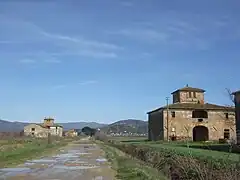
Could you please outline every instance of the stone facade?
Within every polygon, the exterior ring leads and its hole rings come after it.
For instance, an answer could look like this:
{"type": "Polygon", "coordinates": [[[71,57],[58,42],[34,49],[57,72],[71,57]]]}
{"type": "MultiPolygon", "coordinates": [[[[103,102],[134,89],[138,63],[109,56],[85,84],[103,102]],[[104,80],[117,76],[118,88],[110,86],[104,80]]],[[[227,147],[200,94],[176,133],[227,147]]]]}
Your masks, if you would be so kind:
{"type": "Polygon", "coordinates": [[[68,131],[65,133],[65,136],[71,137],[75,137],[78,136],[78,132],[74,129],[72,129],[68,131]]]}
{"type": "Polygon", "coordinates": [[[204,93],[202,92],[191,92],[183,91],[179,91],[177,92],[176,92],[172,94],[173,96],[173,103],[196,103],[201,102],[199,103],[204,103],[204,93]]]}
{"type": "Polygon", "coordinates": [[[212,110],[208,110],[207,112],[208,114],[208,118],[201,118],[200,122],[198,118],[192,118],[192,110],[178,110],[170,109],[169,111],[165,110],[163,110],[163,121],[166,126],[164,126],[164,134],[165,140],[167,137],[167,111],[169,115],[168,121],[169,137],[176,136],[178,140],[179,139],[187,139],[194,140],[193,137],[193,133],[194,127],[203,126],[207,128],[208,130],[208,140],[215,140],[224,139],[224,129],[226,131],[225,132],[229,132],[229,139],[236,139],[236,135],[235,116],[232,112],[228,114],[228,119],[226,119],[225,115],[225,111],[212,110]],[[173,112],[175,113],[175,117],[171,117],[173,112]]]}
{"type": "Polygon", "coordinates": [[[42,124],[30,124],[24,127],[24,135],[26,136],[30,136],[41,137],[39,138],[43,137],[43,138],[48,136],[48,132],[49,133],[53,136],[57,136],[62,137],[63,133],[63,127],[56,124],[54,124],[54,120],[47,121],[47,119],[44,119],[44,123],[42,124]]]}
{"type": "Polygon", "coordinates": [[[236,117],[235,115],[236,119],[236,128],[237,144],[239,144],[240,146],[240,91],[238,91],[232,94],[234,94],[235,108],[235,109],[236,117]]]}
{"type": "Polygon", "coordinates": [[[155,110],[148,113],[149,131],[148,135],[149,140],[167,140],[167,136],[169,139],[174,138],[174,140],[180,140],[184,139],[200,141],[201,140],[212,140],[227,139],[236,140],[236,132],[235,115],[234,108],[216,105],[214,104],[204,103],[204,90],[193,88],[187,87],[182,90],[180,89],[172,93],[173,95],[173,104],[159,108],[155,110]]]}

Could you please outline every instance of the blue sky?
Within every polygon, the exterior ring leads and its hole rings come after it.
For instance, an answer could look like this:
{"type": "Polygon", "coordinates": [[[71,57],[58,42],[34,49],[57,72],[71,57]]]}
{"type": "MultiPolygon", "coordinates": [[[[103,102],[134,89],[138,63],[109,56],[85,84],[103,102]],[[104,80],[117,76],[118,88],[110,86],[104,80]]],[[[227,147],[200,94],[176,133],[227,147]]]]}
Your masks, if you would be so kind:
{"type": "Polygon", "coordinates": [[[40,1],[30,0],[22,1],[11,0],[0,2],[0,80],[1,84],[0,93],[1,106],[0,111],[0,118],[12,121],[39,122],[46,116],[54,116],[58,122],[92,121],[109,123],[117,120],[130,118],[147,119],[146,112],[165,104],[165,96],[171,96],[171,92],[186,85],[206,89],[206,100],[211,103],[224,104],[231,104],[225,89],[229,88],[234,91],[240,89],[239,82],[240,48],[240,13],[239,8],[240,2],[236,0],[214,0],[210,1],[174,0],[170,1],[160,0],[104,0],[40,1]]]}

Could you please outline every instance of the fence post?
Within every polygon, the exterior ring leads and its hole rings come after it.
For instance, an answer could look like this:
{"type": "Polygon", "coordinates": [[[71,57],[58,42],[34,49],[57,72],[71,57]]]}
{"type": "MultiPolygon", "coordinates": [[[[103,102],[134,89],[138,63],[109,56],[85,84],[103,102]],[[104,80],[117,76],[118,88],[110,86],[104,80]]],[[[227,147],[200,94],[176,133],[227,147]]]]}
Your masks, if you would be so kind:
{"type": "Polygon", "coordinates": [[[51,144],[51,135],[49,131],[48,134],[48,144],[51,144]]]}

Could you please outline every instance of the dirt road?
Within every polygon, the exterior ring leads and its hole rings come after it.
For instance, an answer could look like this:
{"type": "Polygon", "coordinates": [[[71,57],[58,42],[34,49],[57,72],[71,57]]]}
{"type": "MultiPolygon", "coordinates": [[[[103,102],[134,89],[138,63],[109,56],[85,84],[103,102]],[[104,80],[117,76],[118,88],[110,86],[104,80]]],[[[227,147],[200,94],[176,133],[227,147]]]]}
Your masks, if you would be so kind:
{"type": "Polygon", "coordinates": [[[79,141],[71,144],[66,147],[60,149],[58,153],[49,157],[45,157],[38,159],[28,161],[23,164],[18,166],[15,168],[8,168],[0,169],[0,180],[81,180],[113,180],[116,173],[112,170],[110,165],[104,157],[104,152],[95,144],[91,144],[88,139],[83,139],[79,141]]]}

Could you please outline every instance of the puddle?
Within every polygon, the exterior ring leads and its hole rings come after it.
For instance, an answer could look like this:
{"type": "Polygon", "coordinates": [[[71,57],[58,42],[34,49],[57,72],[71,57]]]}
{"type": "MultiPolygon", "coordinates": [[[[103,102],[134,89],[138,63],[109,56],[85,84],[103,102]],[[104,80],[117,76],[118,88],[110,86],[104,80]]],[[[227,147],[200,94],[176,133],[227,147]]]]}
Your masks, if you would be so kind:
{"type": "Polygon", "coordinates": [[[80,157],[73,154],[68,154],[70,153],[66,154],[60,154],[53,157],[58,158],[63,158],[61,159],[66,158],[78,158],[80,157]]]}
{"type": "Polygon", "coordinates": [[[82,155],[88,155],[93,153],[88,153],[82,152],[77,154],[82,155]]]}
{"type": "Polygon", "coordinates": [[[56,165],[58,166],[54,166],[52,167],[56,169],[71,170],[78,170],[89,169],[96,168],[99,166],[93,166],[95,165],[91,166],[70,166],[60,165],[56,165]]]}
{"type": "Polygon", "coordinates": [[[104,162],[108,161],[104,158],[100,158],[95,160],[98,162],[104,162]]]}
{"type": "Polygon", "coordinates": [[[22,168],[18,167],[20,168],[6,168],[0,169],[0,171],[5,172],[23,172],[27,171],[27,172],[31,171],[31,169],[26,167],[25,169],[24,167],[22,168]]]}
{"type": "Polygon", "coordinates": [[[31,162],[25,162],[24,165],[29,166],[35,165],[35,163],[31,162]]]}
{"type": "Polygon", "coordinates": [[[93,179],[95,180],[103,180],[103,177],[102,176],[98,176],[93,179]]]}
{"type": "Polygon", "coordinates": [[[70,163],[74,163],[79,164],[88,163],[85,161],[75,160],[71,160],[67,162],[70,163]]]}
{"type": "Polygon", "coordinates": [[[17,168],[6,168],[0,169],[0,173],[3,172],[4,172],[3,176],[4,178],[12,176],[14,176],[19,175],[17,176],[26,175],[26,174],[31,172],[33,171],[29,168],[24,168],[26,167],[20,168],[21,167],[17,168]]]}
{"type": "Polygon", "coordinates": [[[27,161],[27,163],[31,163],[35,164],[36,163],[44,163],[42,164],[47,163],[45,164],[50,163],[55,163],[58,161],[51,159],[39,159],[37,160],[33,160],[27,161]]]}

